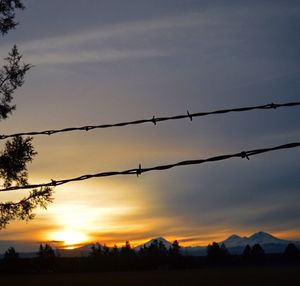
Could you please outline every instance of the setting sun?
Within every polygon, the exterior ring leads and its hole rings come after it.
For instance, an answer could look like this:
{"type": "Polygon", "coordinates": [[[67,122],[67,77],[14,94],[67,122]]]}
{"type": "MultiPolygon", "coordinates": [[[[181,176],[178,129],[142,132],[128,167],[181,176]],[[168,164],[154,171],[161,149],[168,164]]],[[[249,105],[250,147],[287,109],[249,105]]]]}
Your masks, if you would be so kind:
{"type": "Polygon", "coordinates": [[[59,231],[51,235],[51,239],[57,241],[62,241],[64,246],[69,246],[81,244],[87,242],[88,238],[85,234],[78,231],[68,230],[62,230],[64,231],[59,231]]]}
{"type": "Polygon", "coordinates": [[[300,123],[300,0],[255,0],[251,1],[167,0],[161,1],[139,0],[66,0],[62,1],[0,0],[0,275],[1,285],[102,285],[109,286],[142,285],[241,285],[245,286],[300,285],[300,123]]]}

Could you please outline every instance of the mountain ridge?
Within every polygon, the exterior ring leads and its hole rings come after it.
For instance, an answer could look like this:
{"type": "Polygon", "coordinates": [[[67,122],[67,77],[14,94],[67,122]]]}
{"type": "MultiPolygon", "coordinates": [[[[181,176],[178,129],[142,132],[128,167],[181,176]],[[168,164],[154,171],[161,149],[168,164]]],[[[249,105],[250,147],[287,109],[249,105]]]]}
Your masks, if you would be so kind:
{"type": "MultiPolygon", "coordinates": [[[[260,231],[248,236],[244,236],[242,237],[236,234],[231,235],[226,239],[217,243],[220,245],[224,244],[231,254],[241,254],[246,246],[247,245],[252,246],[258,243],[262,246],[266,253],[282,253],[286,247],[290,243],[294,243],[300,250],[300,241],[294,241],[281,239],[274,236],[266,232],[260,231]]],[[[54,248],[57,254],[61,256],[73,257],[78,256],[87,256],[91,253],[91,248],[93,244],[89,243],[78,248],[70,249],[54,248]]],[[[183,255],[201,256],[206,255],[207,246],[182,246],[181,251],[183,255]]],[[[172,246],[172,242],[169,241],[163,237],[160,236],[149,240],[132,248],[136,251],[139,251],[144,246],[148,247],[157,240],[157,243],[163,243],[168,250],[172,246]]],[[[20,257],[36,256],[38,254],[28,251],[30,252],[20,252],[20,257]]],[[[3,255],[0,252],[0,259],[3,255]]],[[[17,246],[14,246],[16,249],[18,252],[17,246]]],[[[180,239],[179,242],[180,245],[180,239]]]]}
{"type": "Polygon", "coordinates": [[[266,232],[260,231],[248,236],[241,237],[237,235],[233,235],[229,237],[223,241],[220,242],[221,244],[224,243],[226,247],[233,248],[231,247],[245,246],[247,245],[252,246],[256,244],[266,245],[267,244],[287,244],[293,241],[288,240],[284,240],[276,237],[266,232]]]}

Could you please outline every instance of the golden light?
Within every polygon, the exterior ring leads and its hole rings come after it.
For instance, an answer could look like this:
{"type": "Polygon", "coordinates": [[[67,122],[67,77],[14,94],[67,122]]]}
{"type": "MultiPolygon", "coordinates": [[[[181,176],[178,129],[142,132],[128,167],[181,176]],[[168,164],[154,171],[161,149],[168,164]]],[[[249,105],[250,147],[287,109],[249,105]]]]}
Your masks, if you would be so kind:
{"type": "Polygon", "coordinates": [[[102,242],[103,237],[107,238],[107,233],[116,233],[124,231],[124,228],[126,232],[133,227],[135,231],[137,227],[135,222],[125,222],[123,218],[127,216],[137,215],[140,211],[139,207],[132,203],[125,206],[124,205],[123,201],[109,197],[112,195],[105,197],[103,193],[100,201],[96,194],[97,188],[91,196],[86,200],[87,192],[83,192],[78,195],[85,193],[85,200],[78,197],[76,200],[65,202],[66,198],[62,197],[67,195],[71,196],[67,188],[66,188],[61,196],[62,199],[48,210],[48,215],[50,216],[53,223],[51,229],[45,230],[42,239],[43,241],[57,242],[57,246],[63,248],[67,249],[79,247],[85,244],[97,241],[102,242]]]}
{"type": "Polygon", "coordinates": [[[92,227],[94,223],[94,219],[95,215],[87,206],[83,206],[79,204],[61,204],[63,205],[58,205],[53,208],[54,215],[57,227],[57,230],[51,231],[46,234],[45,239],[51,241],[56,241],[62,243],[62,247],[67,248],[73,248],[89,242],[90,238],[88,234],[92,227]]]}
{"type": "Polygon", "coordinates": [[[52,239],[56,241],[62,241],[64,246],[68,246],[70,247],[74,246],[79,245],[86,242],[88,239],[87,235],[79,231],[69,230],[63,230],[51,234],[52,239]]]}

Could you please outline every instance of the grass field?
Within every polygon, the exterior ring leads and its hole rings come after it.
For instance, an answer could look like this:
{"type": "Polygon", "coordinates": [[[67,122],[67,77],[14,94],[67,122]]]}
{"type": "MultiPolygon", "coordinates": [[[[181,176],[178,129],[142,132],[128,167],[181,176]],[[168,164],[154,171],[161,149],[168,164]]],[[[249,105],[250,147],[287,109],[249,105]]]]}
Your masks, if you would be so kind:
{"type": "Polygon", "coordinates": [[[0,275],[0,285],[9,285],[52,286],[101,285],[108,286],[112,285],[125,286],[171,285],[181,285],[185,286],[192,285],[210,286],[217,285],[219,286],[224,285],[254,286],[261,285],[279,285],[283,286],[292,285],[300,285],[300,266],[283,267],[259,267],[237,268],[213,268],[189,270],[140,271],[138,272],[113,272],[91,273],[63,274],[10,275],[0,275]]]}

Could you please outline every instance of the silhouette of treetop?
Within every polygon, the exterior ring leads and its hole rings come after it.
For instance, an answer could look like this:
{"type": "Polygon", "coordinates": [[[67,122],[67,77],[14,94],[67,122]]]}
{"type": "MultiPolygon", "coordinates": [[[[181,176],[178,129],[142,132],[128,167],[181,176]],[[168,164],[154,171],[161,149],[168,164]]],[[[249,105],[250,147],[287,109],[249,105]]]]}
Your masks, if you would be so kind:
{"type": "Polygon", "coordinates": [[[12,113],[16,106],[10,104],[13,98],[13,94],[17,88],[21,87],[24,83],[24,77],[26,73],[33,65],[22,63],[22,55],[20,54],[16,45],[14,45],[12,49],[7,58],[4,59],[6,63],[0,70],[0,97],[1,95],[0,102],[0,120],[5,119],[12,113]]]}
{"type": "Polygon", "coordinates": [[[6,34],[9,30],[14,29],[18,24],[15,20],[15,9],[20,9],[22,10],[26,7],[22,4],[21,0],[0,0],[0,32],[2,35],[6,34]]]}

